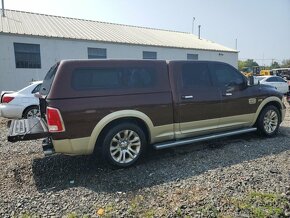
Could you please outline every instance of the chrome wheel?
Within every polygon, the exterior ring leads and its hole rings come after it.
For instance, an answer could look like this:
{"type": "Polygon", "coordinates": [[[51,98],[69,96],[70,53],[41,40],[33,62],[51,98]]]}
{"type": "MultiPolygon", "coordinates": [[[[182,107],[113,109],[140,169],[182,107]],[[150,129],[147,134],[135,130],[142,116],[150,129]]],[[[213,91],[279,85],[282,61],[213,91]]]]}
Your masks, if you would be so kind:
{"type": "Polygon", "coordinates": [[[110,143],[110,154],[111,156],[114,160],[115,161],[119,163],[129,163],[137,158],[139,153],[140,153],[141,144],[141,140],[139,136],[135,131],[129,130],[122,130],[117,133],[112,139],[110,143]]]}
{"type": "Polygon", "coordinates": [[[39,109],[33,108],[34,109],[30,109],[27,113],[26,118],[28,119],[38,117],[40,116],[39,109]]]}
{"type": "Polygon", "coordinates": [[[265,114],[263,122],[265,131],[270,134],[274,132],[278,126],[278,122],[279,120],[277,112],[273,110],[270,110],[265,114]]]}

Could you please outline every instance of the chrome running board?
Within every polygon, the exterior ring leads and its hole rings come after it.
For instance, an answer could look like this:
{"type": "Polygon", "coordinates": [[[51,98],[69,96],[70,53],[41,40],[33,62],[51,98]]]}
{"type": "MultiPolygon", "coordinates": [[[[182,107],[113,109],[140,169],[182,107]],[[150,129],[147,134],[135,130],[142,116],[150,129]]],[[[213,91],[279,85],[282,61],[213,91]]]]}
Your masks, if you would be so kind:
{"type": "Polygon", "coordinates": [[[158,143],[153,145],[153,147],[157,150],[174,147],[192,143],[204,141],[214,139],[230,136],[246,133],[253,132],[257,130],[257,128],[246,128],[248,129],[243,129],[227,132],[220,133],[202,136],[199,137],[189,138],[183,140],[173,141],[162,143],[158,143]]]}

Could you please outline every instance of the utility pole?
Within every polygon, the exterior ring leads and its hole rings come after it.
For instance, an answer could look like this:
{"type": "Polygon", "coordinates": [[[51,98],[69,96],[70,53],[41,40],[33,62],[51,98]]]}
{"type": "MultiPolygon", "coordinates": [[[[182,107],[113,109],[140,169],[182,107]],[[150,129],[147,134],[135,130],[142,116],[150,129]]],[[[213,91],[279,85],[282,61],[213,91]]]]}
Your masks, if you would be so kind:
{"type": "Polygon", "coordinates": [[[238,47],[238,39],[236,37],[235,42],[235,48],[237,51],[238,47]]]}
{"type": "Polygon", "coordinates": [[[193,17],[192,24],[192,34],[194,34],[194,25],[195,17],[193,17]]]}
{"type": "Polygon", "coordinates": [[[200,40],[201,30],[201,25],[198,25],[198,37],[200,40]]]}
{"type": "Polygon", "coordinates": [[[4,4],[4,0],[2,0],[2,16],[5,17],[4,4]]]}

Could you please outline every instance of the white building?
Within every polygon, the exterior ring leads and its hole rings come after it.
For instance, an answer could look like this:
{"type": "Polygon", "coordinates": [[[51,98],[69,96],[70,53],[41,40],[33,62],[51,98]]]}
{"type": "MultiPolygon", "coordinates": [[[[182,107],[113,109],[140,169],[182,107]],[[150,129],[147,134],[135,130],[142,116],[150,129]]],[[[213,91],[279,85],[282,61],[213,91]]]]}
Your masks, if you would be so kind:
{"type": "Polygon", "coordinates": [[[226,62],[237,67],[238,55],[237,51],[204,39],[200,39],[194,34],[141,27],[123,25],[71,18],[55,16],[10,10],[5,10],[5,16],[0,16],[0,92],[3,90],[14,90],[19,89],[27,85],[30,80],[42,80],[46,73],[53,64],[62,59],[112,58],[117,59],[150,59],[173,60],[214,60],[226,62]]]}

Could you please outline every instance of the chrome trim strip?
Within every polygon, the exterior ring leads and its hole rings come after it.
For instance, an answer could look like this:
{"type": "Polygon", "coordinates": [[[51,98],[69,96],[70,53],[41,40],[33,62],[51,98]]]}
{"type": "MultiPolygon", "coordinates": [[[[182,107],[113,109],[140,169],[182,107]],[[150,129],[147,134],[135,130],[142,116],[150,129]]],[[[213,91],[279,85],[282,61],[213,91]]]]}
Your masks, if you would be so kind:
{"type": "Polygon", "coordinates": [[[192,138],[190,139],[181,140],[177,141],[164,143],[159,143],[152,146],[157,150],[168,148],[172,147],[179,146],[196,142],[198,142],[213,139],[229,136],[252,132],[257,130],[257,128],[249,128],[245,129],[237,130],[233,131],[224,133],[219,133],[211,135],[204,136],[192,138]]]}

